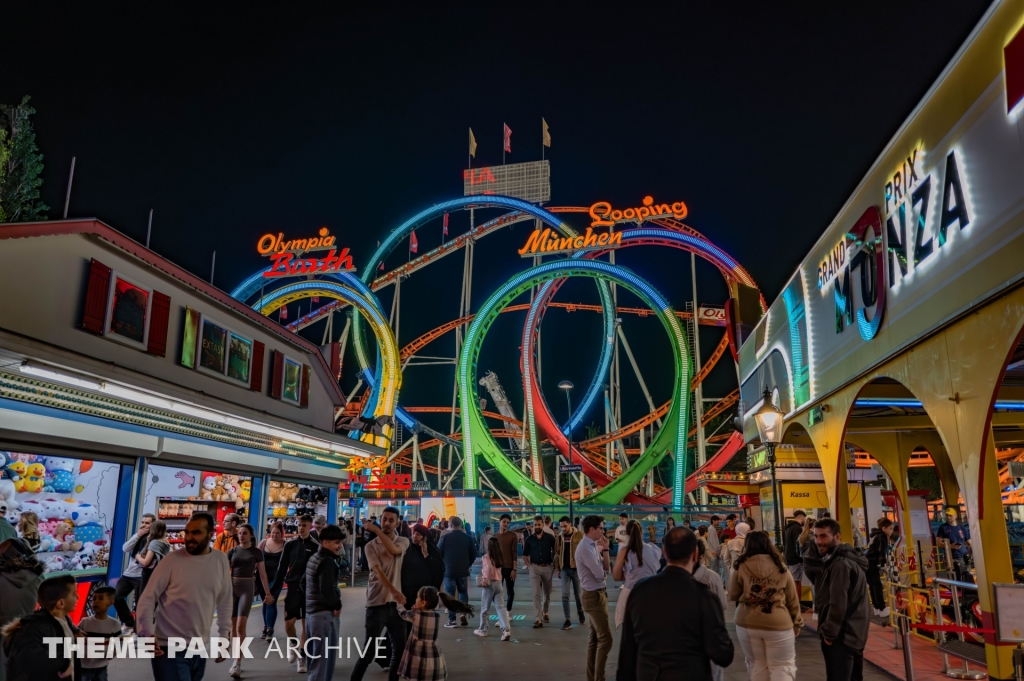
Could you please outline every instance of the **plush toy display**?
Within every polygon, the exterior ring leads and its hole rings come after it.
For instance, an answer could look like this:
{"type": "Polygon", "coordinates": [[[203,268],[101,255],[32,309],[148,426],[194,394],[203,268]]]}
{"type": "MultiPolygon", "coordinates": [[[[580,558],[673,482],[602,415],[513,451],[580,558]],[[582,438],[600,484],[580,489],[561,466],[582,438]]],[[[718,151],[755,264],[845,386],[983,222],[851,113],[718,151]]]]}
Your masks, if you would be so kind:
{"type": "Polygon", "coordinates": [[[48,457],[46,460],[46,465],[51,477],[51,484],[53,491],[63,494],[69,493],[73,490],[74,484],[74,460],[68,458],[48,457]]]}
{"type": "Polygon", "coordinates": [[[201,498],[205,500],[215,500],[218,498],[214,496],[215,489],[216,491],[218,487],[218,476],[211,474],[203,478],[202,483],[202,487],[201,498]]]}

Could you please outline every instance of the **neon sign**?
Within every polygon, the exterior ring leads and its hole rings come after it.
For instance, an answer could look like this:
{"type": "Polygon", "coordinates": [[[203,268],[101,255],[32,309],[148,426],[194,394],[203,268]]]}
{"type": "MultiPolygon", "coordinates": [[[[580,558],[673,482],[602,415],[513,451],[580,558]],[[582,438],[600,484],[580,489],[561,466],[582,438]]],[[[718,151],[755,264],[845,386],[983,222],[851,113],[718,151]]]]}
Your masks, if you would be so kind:
{"type": "Polygon", "coordinates": [[[655,204],[652,196],[645,196],[643,200],[643,206],[634,208],[627,208],[623,210],[613,209],[609,202],[597,202],[590,207],[589,213],[593,220],[592,227],[611,227],[616,224],[634,222],[639,224],[648,219],[665,218],[671,217],[681,220],[687,216],[688,209],[685,203],[680,201],[669,204],[665,203],[655,204]]]}
{"type": "Polygon", "coordinates": [[[364,491],[395,491],[412,489],[411,475],[403,473],[384,473],[388,465],[388,457],[383,456],[375,457],[352,457],[346,469],[350,473],[348,483],[342,483],[338,488],[347,489],[353,492],[364,491]],[[365,474],[368,469],[370,474],[365,474]]]}
{"type": "Polygon", "coordinates": [[[340,255],[335,247],[335,237],[329,234],[327,227],[322,227],[317,237],[285,241],[282,233],[265,235],[258,240],[257,249],[260,254],[271,259],[271,267],[262,274],[267,278],[285,277],[309,274],[317,274],[355,271],[353,260],[348,248],[341,249],[340,255]],[[327,250],[331,249],[327,256],[320,258],[301,258],[306,252],[327,250]]]}
{"type": "Polygon", "coordinates": [[[847,243],[845,237],[845,235],[818,267],[818,288],[821,289],[839,274],[846,262],[847,243]]]}
{"type": "Polygon", "coordinates": [[[300,255],[310,251],[324,250],[335,247],[335,237],[331,235],[326,227],[322,227],[319,231],[319,236],[303,239],[295,239],[287,241],[283,240],[283,233],[273,234],[266,234],[260,238],[257,244],[257,250],[261,255],[266,256],[288,252],[300,255]]]}
{"type": "Polygon", "coordinates": [[[544,254],[563,253],[601,249],[614,248],[621,245],[622,232],[608,232],[597,234],[589,227],[585,235],[570,236],[564,237],[557,231],[546,228],[542,230],[534,230],[523,247],[517,251],[521,257],[532,257],[538,254],[544,254]]]}

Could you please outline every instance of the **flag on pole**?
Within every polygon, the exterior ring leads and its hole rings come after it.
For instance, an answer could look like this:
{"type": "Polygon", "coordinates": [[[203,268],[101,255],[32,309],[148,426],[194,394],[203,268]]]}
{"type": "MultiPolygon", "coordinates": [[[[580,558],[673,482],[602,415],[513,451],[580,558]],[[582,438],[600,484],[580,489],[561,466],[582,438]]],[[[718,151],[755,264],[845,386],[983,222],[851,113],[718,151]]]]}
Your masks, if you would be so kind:
{"type": "Polygon", "coordinates": [[[504,135],[504,146],[503,148],[505,152],[511,153],[511,137],[512,131],[507,125],[503,123],[504,135]]]}
{"type": "Polygon", "coordinates": [[[415,231],[412,231],[410,235],[410,252],[416,254],[414,253],[418,253],[418,241],[416,236],[415,231]]]}
{"type": "Polygon", "coordinates": [[[287,307],[283,305],[280,309],[279,319],[284,320],[286,320],[288,317],[287,307]]]}
{"type": "Polygon", "coordinates": [[[543,146],[550,148],[551,146],[551,138],[548,125],[542,117],[542,140],[543,146]]]}
{"type": "Polygon", "coordinates": [[[476,143],[475,137],[471,128],[469,128],[469,155],[474,158],[477,146],[477,141],[476,143]]]}
{"type": "Polygon", "coordinates": [[[443,236],[447,237],[448,235],[449,214],[446,212],[443,217],[443,236]]]}

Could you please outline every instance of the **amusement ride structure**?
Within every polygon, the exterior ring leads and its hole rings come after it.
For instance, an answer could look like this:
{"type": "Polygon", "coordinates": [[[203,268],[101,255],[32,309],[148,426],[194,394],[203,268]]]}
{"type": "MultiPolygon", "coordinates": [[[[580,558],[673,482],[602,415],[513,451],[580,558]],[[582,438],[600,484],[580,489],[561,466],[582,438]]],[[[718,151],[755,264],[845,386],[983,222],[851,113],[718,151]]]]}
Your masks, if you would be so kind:
{"type": "Polygon", "coordinates": [[[304,251],[329,248],[332,237],[277,244],[273,265],[254,273],[231,293],[266,316],[297,300],[328,301],[286,325],[295,333],[326,319],[323,346],[334,349],[339,380],[341,359],[349,343],[359,365],[358,382],[337,418],[340,427],[387,450],[387,464],[411,468],[412,479],[436,480],[437,489],[449,489],[460,474],[463,489],[491,488],[506,503],[561,505],[571,498],[586,505],[649,504],[680,509],[697,489],[697,473],[720,470],[743,446],[743,437],[729,426],[731,420],[719,417],[719,432],[706,433],[704,427],[738,403],[738,388],[705,409],[701,383],[725,355],[735,356],[726,322],[731,305],[705,316],[696,301],[696,271],[693,275],[694,301],[680,311],[640,276],[615,264],[615,250],[642,246],[678,249],[713,264],[724,278],[732,301],[744,289],[759,296],[754,280],[731,256],[684,222],[686,204],[657,205],[647,196],[642,207],[613,211],[607,202],[589,207],[542,207],[519,198],[479,194],[443,202],[418,213],[390,232],[357,274],[334,249],[323,260],[295,260],[281,248],[302,256],[304,251]],[[541,322],[551,307],[599,312],[603,317],[603,341],[595,375],[567,422],[558,423],[541,391],[539,378],[541,322]],[[402,346],[398,346],[402,280],[460,250],[465,254],[459,316],[402,346]],[[474,243],[498,230],[531,221],[535,229],[520,255],[533,253],[532,266],[502,284],[475,312],[471,308],[474,243]],[[425,347],[450,332],[456,335],[455,377],[451,406],[402,407],[398,400],[404,372],[425,347]],[[675,364],[671,399],[658,407],[652,400],[621,325],[621,315],[657,316],[669,338],[675,364]],[[494,372],[478,373],[480,346],[500,313],[526,310],[521,355],[524,407],[521,421],[494,372]],[[382,271],[385,259],[419,227],[457,211],[470,211],[470,230],[390,271],[382,271]],[[621,424],[620,360],[623,350],[643,390],[650,412],[632,423],[621,424]],[[555,302],[553,298],[565,280],[582,277],[595,280],[600,305],[555,302]],[[568,436],[597,404],[604,402],[605,433],[571,445],[568,436]],[[723,338],[709,355],[702,358],[696,324],[724,327],[723,338]],[[450,413],[448,433],[424,425],[417,414],[450,413]],[[481,466],[481,459],[517,491],[518,501],[503,491],[481,466]],[[643,301],[644,308],[617,306],[619,287],[643,301]],[[390,314],[386,313],[376,293],[389,286],[395,286],[390,314]],[[476,209],[502,209],[502,214],[476,226],[476,209]],[[478,384],[486,389],[498,412],[486,411],[478,399],[478,384]],[[353,308],[335,342],[335,312],[353,308]],[[657,485],[655,471],[666,457],[671,461],[668,479],[657,485]],[[584,234],[562,218],[593,219],[584,234]],[[556,475],[545,474],[543,456],[557,456],[556,475]],[[696,449],[696,470],[687,470],[688,446],[696,449]],[[638,435],[640,448],[628,450],[623,441],[638,435]],[[375,354],[365,331],[368,326],[376,342],[375,354]],[[573,482],[562,490],[563,470],[573,482]]]}

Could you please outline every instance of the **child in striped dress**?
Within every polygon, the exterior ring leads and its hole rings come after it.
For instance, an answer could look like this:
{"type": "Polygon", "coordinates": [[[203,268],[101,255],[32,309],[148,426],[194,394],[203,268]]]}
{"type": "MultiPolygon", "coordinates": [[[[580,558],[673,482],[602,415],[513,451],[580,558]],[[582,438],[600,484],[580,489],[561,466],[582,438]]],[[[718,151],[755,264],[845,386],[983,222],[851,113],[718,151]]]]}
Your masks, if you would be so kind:
{"type": "Polygon", "coordinates": [[[443,655],[437,643],[437,637],[440,626],[440,614],[434,610],[440,604],[458,614],[473,615],[473,607],[447,595],[433,587],[425,586],[418,591],[415,605],[411,609],[402,611],[401,617],[411,622],[412,626],[398,670],[400,677],[412,681],[441,681],[447,678],[447,669],[443,655]]]}

